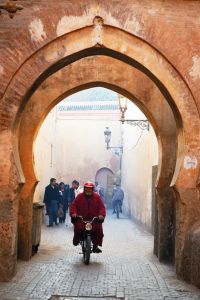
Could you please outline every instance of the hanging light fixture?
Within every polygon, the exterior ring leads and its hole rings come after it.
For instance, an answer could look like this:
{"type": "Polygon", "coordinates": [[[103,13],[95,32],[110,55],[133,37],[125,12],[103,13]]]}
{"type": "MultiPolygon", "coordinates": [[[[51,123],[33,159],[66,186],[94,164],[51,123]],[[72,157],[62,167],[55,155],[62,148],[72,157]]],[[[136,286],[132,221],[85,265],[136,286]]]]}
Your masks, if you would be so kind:
{"type": "Polygon", "coordinates": [[[149,132],[149,121],[147,120],[133,120],[125,119],[125,113],[127,109],[127,103],[128,99],[125,97],[119,94],[118,93],[119,104],[119,108],[121,112],[121,121],[123,125],[126,121],[126,123],[133,126],[137,126],[142,130],[148,130],[149,132]]]}
{"type": "Polygon", "coordinates": [[[106,127],[105,131],[104,132],[104,136],[107,149],[109,149],[109,145],[111,138],[111,132],[109,128],[110,127],[106,127]]]}
{"type": "Polygon", "coordinates": [[[127,98],[119,94],[119,106],[121,113],[121,119],[122,125],[125,121],[125,113],[127,109],[127,98]]]}
{"type": "Polygon", "coordinates": [[[119,156],[121,156],[123,153],[123,146],[114,146],[114,147],[109,145],[111,140],[111,129],[110,131],[109,127],[106,127],[105,131],[104,132],[104,136],[106,145],[106,149],[113,150],[111,149],[115,150],[115,154],[119,156]]]}

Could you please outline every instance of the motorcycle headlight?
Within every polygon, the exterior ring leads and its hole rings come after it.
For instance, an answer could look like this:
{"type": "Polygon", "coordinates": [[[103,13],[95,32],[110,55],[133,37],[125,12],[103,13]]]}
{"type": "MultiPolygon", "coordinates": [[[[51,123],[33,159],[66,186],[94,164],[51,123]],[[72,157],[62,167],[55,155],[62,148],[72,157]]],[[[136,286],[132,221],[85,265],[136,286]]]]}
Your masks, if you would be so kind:
{"type": "Polygon", "coordinates": [[[87,231],[91,231],[92,229],[92,224],[91,223],[87,223],[85,226],[85,227],[87,231]]]}

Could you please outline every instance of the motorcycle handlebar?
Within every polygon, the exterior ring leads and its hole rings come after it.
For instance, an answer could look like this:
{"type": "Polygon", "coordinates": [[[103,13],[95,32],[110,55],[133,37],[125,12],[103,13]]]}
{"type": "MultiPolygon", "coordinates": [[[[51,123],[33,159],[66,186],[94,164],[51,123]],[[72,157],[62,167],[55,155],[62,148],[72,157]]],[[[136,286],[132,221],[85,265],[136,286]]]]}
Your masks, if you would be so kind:
{"type": "Polygon", "coordinates": [[[86,224],[87,223],[91,223],[92,224],[95,220],[99,220],[96,222],[101,223],[105,222],[103,221],[105,220],[100,220],[99,217],[95,217],[90,221],[85,221],[82,216],[77,216],[75,217],[71,217],[71,221],[74,225],[78,220],[78,219],[82,220],[82,222],[86,224]]]}
{"type": "Polygon", "coordinates": [[[96,219],[100,219],[98,217],[94,217],[91,221],[85,221],[82,216],[77,216],[77,218],[79,218],[85,223],[91,223],[96,219]]]}

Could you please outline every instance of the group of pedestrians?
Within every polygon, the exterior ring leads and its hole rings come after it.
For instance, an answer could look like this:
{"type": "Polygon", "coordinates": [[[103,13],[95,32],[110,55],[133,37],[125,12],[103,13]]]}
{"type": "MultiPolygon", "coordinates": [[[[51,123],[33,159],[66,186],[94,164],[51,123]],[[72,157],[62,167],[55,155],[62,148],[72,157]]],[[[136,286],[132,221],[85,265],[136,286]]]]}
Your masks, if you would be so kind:
{"type": "MultiPolygon", "coordinates": [[[[77,180],[73,180],[71,187],[63,182],[57,183],[55,178],[50,178],[50,184],[45,188],[44,201],[46,208],[46,212],[49,217],[49,222],[48,227],[53,227],[54,224],[58,226],[58,218],[60,223],[65,222],[68,209],[70,210],[70,214],[71,220],[74,225],[74,232],[73,243],[76,247],[83,239],[83,233],[85,229],[85,223],[83,220],[91,221],[95,219],[97,221],[92,224],[91,238],[93,245],[92,252],[96,253],[100,253],[103,251],[98,247],[102,247],[103,238],[104,237],[102,224],[106,215],[106,209],[104,204],[102,190],[97,181],[95,185],[89,181],[84,184],[83,190],[78,193],[79,183],[77,180]]],[[[116,206],[120,207],[121,212],[124,196],[124,192],[118,183],[113,190],[112,202],[113,206],[113,213],[117,210],[116,206]]]]}
{"type": "Polygon", "coordinates": [[[79,183],[77,180],[73,180],[71,187],[63,182],[61,182],[58,184],[55,178],[51,178],[50,180],[50,184],[45,188],[44,198],[44,202],[46,207],[46,213],[49,217],[49,222],[48,227],[52,227],[54,224],[58,226],[58,221],[59,219],[59,223],[65,223],[66,218],[66,214],[70,205],[76,197],[78,188],[79,188],[79,183]]]}
{"type": "MultiPolygon", "coordinates": [[[[80,192],[83,192],[77,180],[72,180],[71,187],[63,182],[61,182],[58,184],[55,178],[51,178],[50,183],[45,189],[44,197],[44,201],[46,208],[46,213],[49,218],[49,222],[48,227],[52,227],[54,224],[58,226],[58,223],[65,223],[66,219],[66,215],[70,206],[76,197],[80,192]]],[[[113,209],[113,213],[116,213],[116,207],[118,204],[122,213],[122,208],[124,193],[122,189],[117,183],[113,190],[112,201],[113,209]]],[[[94,187],[94,191],[99,195],[103,202],[105,202],[104,189],[96,181],[94,187]]]]}

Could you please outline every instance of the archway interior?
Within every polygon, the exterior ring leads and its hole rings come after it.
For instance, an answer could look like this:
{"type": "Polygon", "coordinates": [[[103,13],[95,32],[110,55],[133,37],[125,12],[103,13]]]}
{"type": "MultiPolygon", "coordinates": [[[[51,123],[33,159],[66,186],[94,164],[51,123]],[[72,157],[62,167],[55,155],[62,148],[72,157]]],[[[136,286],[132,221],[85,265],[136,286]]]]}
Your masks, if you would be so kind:
{"type": "MultiPolygon", "coordinates": [[[[123,87],[114,82],[106,82],[108,81],[106,77],[100,80],[94,80],[94,74],[91,81],[84,83],[80,83],[75,86],[70,88],[65,92],[50,101],[48,105],[39,112],[37,120],[34,120],[35,123],[31,129],[33,134],[30,137],[30,142],[25,152],[30,149],[29,153],[32,153],[32,148],[34,139],[39,128],[46,115],[54,105],[60,101],[65,96],[70,95],[80,90],[93,86],[106,86],[116,91],[118,91],[122,94],[138,104],[138,105],[148,117],[155,129],[158,139],[160,151],[160,159],[158,177],[161,185],[169,187],[174,173],[175,165],[177,166],[177,156],[175,159],[175,152],[168,170],[170,170],[170,174],[166,173],[168,171],[162,166],[166,166],[166,155],[163,155],[163,149],[167,151],[167,148],[163,148],[163,141],[160,135],[162,130],[158,125],[156,120],[154,119],[153,112],[147,108],[146,104],[142,103],[141,99],[137,100],[133,95],[133,92],[127,87],[123,87]],[[161,177],[161,167],[163,167],[163,173],[161,177]],[[165,157],[165,163],[163,163],[162,157],[165,157]]],[[[101,52],[101,48],[93,50],[93,48],[86,51],[82,51],[74,55],[70,56],[68,60],[62,60],[56,65],[58,66],[53,65],[44,71],[35,82],[24,98],[24,106],[32,94],[34,98],[34,90],[37,94],[37,88],[42,81],[55,71],[74,61],[73,65],[80,60],[77,60],[83,56],[89,57],[93,55],[96,61],[98,54],[103,57],[115,57],[113,50],[108,53],[101,52]]],[[[29,154],[28,160],[24,155],[24,150],[25,145],[21,138],[20,146],[21,158],[22,164],[26,171],[26,183],[22,193],[22,198],[24,199],[28,197],[32,199],[35,184],[36,180],[33,168],[32,159],[29,154]],[[29,162],[29,166],[27,169],[27,160],[29,162]],[[31,193],[27,194],[31,191],[31,193]]],[[[159,87],[158,87],[162,94],[165,94],[169,102],[173,107],[173,112],[178,114],[175,118],[175,121],[179,120],[180,116],[170,96],[163,84],[155,80],[159,87]]],[[[123,60],[120,54],[118,58],[116,55],[118,61],[119,60],[132,68],[135,62],[133,59],[123,60]]],[[[28,108],[28,104],[24,110],[25,120],[32,112],[32,107],[36,108],[38,103],[36,103],[28,108]]],[[[176,146],[177,137],[173,127],[173,142],[176,146]]],[[[26,128],[23,122],[20,123],[21,127],[17,134],[19,137],[21,129],[26,128]]],[[[136,63],[136,68],[139,68],[144,71],[144,68],[140,64],[136,63]]],[[[182,123],[178,121],[178,127],[181,128],[182,123]]],[[[178,160],[180,161],[182,157],[178,156],[178,160]]],[[[122,55],[124,59],[127,56],[122,55]]],[[[20,117],[20,111],[18,116],[20,117]]],[[[172,138],[169,138],[172,142],[172,138]]],[[[23,110],[23,105],[21,107],[23,110]]],[[[149,72],[147,72],[150,76],[149,72]]],[[[178,133],[180,133],[179,129],[178,133]]]]}
{"type": "Polygon", "coordinates": [[[156,137],[153,129],[148,122],[144,114],[132,102],[127,99],[126,119],[130,120],[123,125],[120,123],[121,114],[119,107],[119,94],[113,91],[100,87],[96,87],[73,94],[66,98],[53,108],[44,121],[37,135],[34,145],[34,167],[37,178],[39,182],[34,197],[34,201],[43,201],[44,191],[45,186],[49,184],[49,179],[54,176],[58,181],[70,185],[73,179],[79,180],[81,187],[84,181],[89,179],[95,181],[95,179],[106,181],[106,186],[102,186],[104,189],[104,199],[108,207],[112,206],[111,199],[114,185],[119,180],[125,190],[125,194],[124,209],[129,216],[131,216],[145,227],[152,231],[152,193],[152,166],[158,164],[158,147],[156,137]],[[112,133],[110,145],[114,149],[106,149],[104,137],[104,131],[108,126],[112,133]],[[111,170],[106,178],[100,178],[100,172],[105,169],[111,170]],[[120,147],[124,147],[122,155],[120,147]],[[141,121],[145,121],[141,125],[141,121]]]}
{"type": "MultiPolygon", "coordinates": [[[[94,70],[94,74],[89,68],[89,73],[76,82],[72,81],[65,82],[65,89],[54,97],[43,97],[42,101],[38,101],[41,90],[46,92],[45,87],[49,85],[48,80],[51,76],[45,80],[44,85],[42,82],[33,95],[33,92],[36,87],[35,84],[29,91],[32,96],[24,111],[23,111],[21,124],[18,132],[22,166],[25,173],[26,183],[22,191],[22,202],[29,198],[29,212],[31,208],[33,195],[35,189],[35,185],[37,181],[33,167],[32,153],[33,149],[33,143],[39,129],[45,117],[52,107],[65,97],[81,90],[96,86],[100,86],[107,87],[127,97],[137,104],[141,108],[153,125],[158,138],[160,154],[158,173],[158,179],[157,186],[159,183],[168,187],[173,176],[176,162],[176,146],[173,153],[170,150],[170,160],[169,157],[169,146],[165,149],[164,155],[162,152],[163,144],[171,144],[176,145],[176,136],[173,115],[170,109],[166,107],[166,101],[162,98],[161,93],[156,97],[147,98],[146,101],[141,96],[138,100],[134,95],[134,89],[131,87],[137,88],[129,80],[126,85],[126,81],[122,80],[123,84],[112,76],[109,79],[108,72],[104,75],[102,66],[99,63],[100,68],[99,73],[94,70]],[[154,101],[158,102],[159,97],[159,107],[165,107],[167,114],[165,113],[165,118],[171,120],[173,136],[167,136],[167,129],[168,123],[161,123],[161,117],[158,110],[154,115],[153,105],[154,101]],[[98,74],[98,80],[95,80],[95,74],[98,74]],[[87,79],[91,76],[90,80],[87,79]],[[30,124],[30,118],[32,121],[30,124]]],[[[76,76],[80,70],[81,65],[85,66],[82,61],[78,60],[71,65],[69,69],[69,76],[72,72],[73,68],[75,68],[73,72],[76,76]]],[[[119,60],[115,60],[116,70],[130,67],[126,70],[130,73],[134,70],[131,66],[122,62],[122,64],[119,69],[119,60]]],[[[22,241],[27,234],[22,232],[26,231],[22,223],[21,222],[20,227],[19,245],[24,243],[22,241]]],[[[29,258],[30,256],[29,245],[20,248],[27,250],[19,256],[29,258]]],[[[110,58],[106,56],[100,56],[95,55],[94,60],[95,64],[99,59],[110,58]]],[[[54,74],[60,79],[62,69],[54,74]]],[[[26,218],[21,209],[20,210],[20,219],[26,218]]],[[[30,227],[28,235],[32,234],[30,227]]],[[[165,247],[163,244],[163,252],[165,252],[165,247]]],[[[28,218],[30,223],[31,215],[28,218]]],[[[28,243],[31,244],[31,238],[28,243]]],[[[113,73],[118,75],[118,72],[113,73]]],[[[135,78],[134,73],[132,78],[135,78]]],[[[85,73],[87,69],[84,68],[85,73]]]]}

